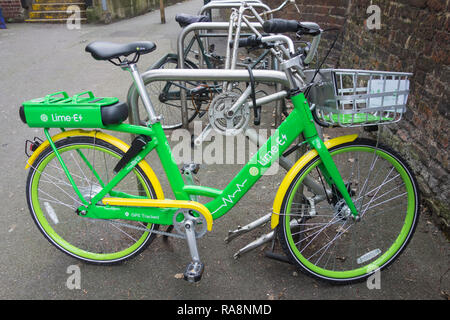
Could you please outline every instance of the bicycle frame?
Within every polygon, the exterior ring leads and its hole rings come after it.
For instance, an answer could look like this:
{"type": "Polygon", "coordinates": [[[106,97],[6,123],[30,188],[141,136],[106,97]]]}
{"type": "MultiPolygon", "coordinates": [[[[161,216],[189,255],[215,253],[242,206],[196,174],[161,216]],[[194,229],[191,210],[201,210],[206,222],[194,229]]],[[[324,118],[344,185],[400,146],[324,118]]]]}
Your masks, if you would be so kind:
{"type": "MultiPolygon", "coordinates": [[[[351,212],[356,212],[345,185],[325,145],[319,137],[313,121],[312,115],[303,93],[299,93],[291,98],[295,108],[276,131],[223,190],[210,187],[190,185],[186,185],[173,157],[169,143],[160,123],[156,122],[149,127],[126,124],[113,125],[107,126],[106,130],[116,131],[138,135],[145,135],[151,138],[150,142],[133,158],[117,174],[108,184],[98,181],[103,189],[91,199],[90,203],[83,199],[72,179],[55,145],[52,141],[47,129],[44,129],[47,138],[70,182],[83,204],[77,210],[83,217],[99,219],[115,219],[132,220],[165,225],[171,225],[181,203],[185,206],[200,212],[214,220],[224,215],[231,210],[234,206],[251,188],[290,145],[302,132],[309,145],[317,151],[322,160],[320,168],[330,186],[332,182],[350,205],[351,212]],[[161,162],[176,200],[185,202],[171,202],[167,200],[154,200],[150,203],[140,197],[130,196],[125,193],[116,194],[112,192],[113,188],[127,175],[154,149],[161,162]],[[204,205],[189,200],[195,196],[205,196],[213,199],[204,205]],[[109,194],[117,198],[104,198],[109,194]]],[[[207,225],[212,225],[211,220],[207,225]]],[[[98,176],[94,170],[94,176],[98,176]]]]}
{"type": "MultiPolygon", "coordinates": [[[[164,97],[165,101],[179,101],[181,94],[181,90],[186,90],[186,99],[192,99],[192,94],[188,87],[184,86],[176,81],[171,81],[166,84],[161,91],[164,97]],[[171,89],[172,85],[174,88],[171,89]]],[[[204,62],[206,63],[207,69],[213,69],[214,66],[210,59],[210,55],[206,51],[200,38],[201,36],[196,31],[194,36],[189,42],[184,51],[183,60],[185,65],[186,63],[188,54],[195,43],[197,43],[199,47],[199,53],[202,57],[204,62]]],[[[167,54],[151,66],[148,70],[159,69],[167,60],[174,59],[178,59],[178,56],[175,54],[167,54]]],[[[250,68],[253,69],[258,65],[265,60],[265,59],[271,52],[271,50],[266,49],[253,61],[249,65],[250,68]]],[[[222,92],[222,86],[216,81],[213,86],[209,86],[214,92],[218,93],[222,92]]]]}

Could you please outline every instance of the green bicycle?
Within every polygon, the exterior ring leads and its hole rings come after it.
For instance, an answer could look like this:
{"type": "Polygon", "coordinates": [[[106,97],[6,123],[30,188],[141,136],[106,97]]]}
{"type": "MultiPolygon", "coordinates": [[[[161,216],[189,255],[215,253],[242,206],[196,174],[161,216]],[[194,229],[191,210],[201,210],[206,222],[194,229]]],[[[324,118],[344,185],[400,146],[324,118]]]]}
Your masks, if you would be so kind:
{"type": "MultiPolygon", "coordinates": [[[[70,98],[64,91],[25,102],[20,108],[20,117],[28,126],[44,128],[45,141],[31,141],[32,154],[27,163],[29,171],[26,187],[28,205],[33,219],[41,232],[52,244],[65,253],[84,262],[99,264],[113,264],[131,258],[146,248],[158,234],[186,239],[192,260],[183,274],[188,281],[200,281],[204,268],[197,247],[197,240],[212,230],[213,222],[230,211],[280,156],[294,148],[297,137],[303,135],[311,149],[298,160],[287,173],[275,196],[270,226],[276,230],[284,251],[291,261],[309,275],[335,283],[359,281],[392,263],[405,248],[413,234],[419,215],[419,193],[414,175],[406,163],[396,152],[374,141],[359,138],[355,135],[343,136],[324,142],[319,137],[314,122],[316,110],[311,109],[297,81],[304,57],[294,55],[292,41],[286,36],[259,37],[257,45],[287,46],[284,71],[257,71],[243,81],[273,81],[283,78],[294,109],[276,131],[223,190],[188,183],[183,179],[196,172],[195,166],[185,166],[180,173],[159,118],[155,113],[136,65],[137,58],[156,49],[152,42],[136,42],[122,45],[104,42],[93,42],[85,48],[96,60],[108,60],[130,72],[148,113],[148,126],[126,124],[128,106],[114,98],[95,97],[91,92],[84,92],[70,98]],[[158,178],[144,158],[152,151],[156,151],[174,195],[174,200],[166,199],[158,178]],[[100,130],[135,134],[132,146],[100,130]],[[196,196],[210,198],[205,204],[195,201],[196,196]],[[60,128],[61,132],[52,136],[48,128],[60,128]],[[159,226],[168,226],[169,230],[161,231],[159,226]],[[134,54],[132,59],[125,58],[134,54]]],[[[243,79],[244,70],[215,70],[214,75],[227,81],[243,79]]],[[[319,37],[321,31],[316,24],[295,23],[295,31],[319,37]]],[[[189,70],[167,70],[166,79],[203,77],[208,70],[199,75],[189,74],[189,70]]],[[[397,107],[390,105],[383,115],[377,110],[368,120],[378,124],[393,118],[385,113],[397,107]]],[[[279,30],[292,31],[292,22],[273,21],[279,30]]],[[[225,115],[231,118],[239,109],[237,104],[228,106],[225,115]]],[[[340,115],[325,115],[321,120],[340,119],[340,115]]],[[[242,109],[249,104],[240,101],[242,109]]]]}

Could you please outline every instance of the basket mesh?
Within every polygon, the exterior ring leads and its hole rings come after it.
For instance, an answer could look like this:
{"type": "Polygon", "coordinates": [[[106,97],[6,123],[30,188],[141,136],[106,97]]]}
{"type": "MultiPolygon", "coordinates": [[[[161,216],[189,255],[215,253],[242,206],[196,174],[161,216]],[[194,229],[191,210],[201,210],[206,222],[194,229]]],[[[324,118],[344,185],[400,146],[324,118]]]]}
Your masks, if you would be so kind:
{"type": "Polygon", "coordinates": [[[405,111],[409,92],[409,73],[340,69],[323,69],[318,73],[314,70],[309,70],[305,72],[308,82],[316,75],[308,99],[311,105],[315,105],[316,114],[320,120],[333,126],[351,127],[387,124],[400,121],[405,111]]]}

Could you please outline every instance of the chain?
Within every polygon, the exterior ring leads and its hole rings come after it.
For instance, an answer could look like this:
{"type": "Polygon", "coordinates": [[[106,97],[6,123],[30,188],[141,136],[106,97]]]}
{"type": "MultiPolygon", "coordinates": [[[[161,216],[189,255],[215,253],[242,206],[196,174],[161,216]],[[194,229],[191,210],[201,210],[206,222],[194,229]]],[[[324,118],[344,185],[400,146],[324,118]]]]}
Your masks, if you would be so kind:
{"type": "Polygon", "coordinates": [[[108,221],[112,224],[130,228],[133,229],[142,231],[149,232],[162,235],[167,236],[184,239],[187,237],[184,235],[171,233],[157,230],[150,230],[146,228],[142,227],[135,226],[128,224],[120,222],[114,221],[108,221]]]}

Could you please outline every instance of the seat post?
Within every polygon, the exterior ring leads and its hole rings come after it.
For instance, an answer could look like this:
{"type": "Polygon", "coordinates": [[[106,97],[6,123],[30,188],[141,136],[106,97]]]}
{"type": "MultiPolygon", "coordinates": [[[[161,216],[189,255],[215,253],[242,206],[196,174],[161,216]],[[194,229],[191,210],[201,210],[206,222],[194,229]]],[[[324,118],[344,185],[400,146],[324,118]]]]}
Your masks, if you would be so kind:
{"type": "MultiPolygon", "coordinates": [[[[149,97],[144,83],[135,63],[127,64],[127,66],[123,68],[127,70],[131,73],[136,87],[141,98],[145,108],[149,116],[150,123],[153,124],[159,121],[160,119],[156,114],[153,106],[149,97]]],[[[138,110],[133,110],[136,111],[138,110]]]]}

